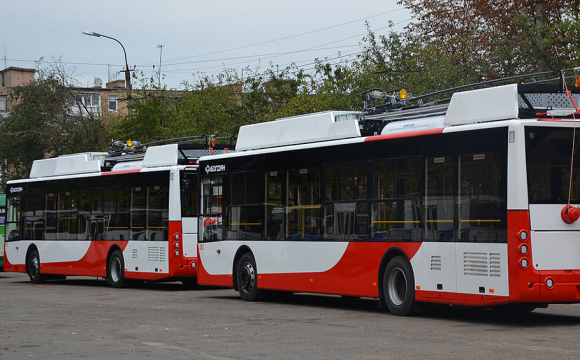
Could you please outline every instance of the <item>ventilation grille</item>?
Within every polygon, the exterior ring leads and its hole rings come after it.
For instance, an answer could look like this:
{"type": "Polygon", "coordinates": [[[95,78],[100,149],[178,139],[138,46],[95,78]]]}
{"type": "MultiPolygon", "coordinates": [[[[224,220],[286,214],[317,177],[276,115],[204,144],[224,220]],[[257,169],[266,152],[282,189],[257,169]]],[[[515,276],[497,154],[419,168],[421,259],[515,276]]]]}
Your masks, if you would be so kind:
{"type": "Polygon", "coordinates": [[[429,269],[434,270],[441,271],[442,267],[442,265],[441,256],[432,256],[431,259],[431,268],[429,269]]]}
{"type": "Polygon", "coordinates": [[[490,256],[490,276],[493,277],[500,277],[501,275],[500,254],[498,253],[490,253],[489,258],[490,256]]]}
{"type": "Polygon", "coordinates": [[[166,252],[165,248],[161,247],[148,247],[148,261],[155,262],[165,262],[166,260],[166,252]]]}
{"type": "Polygon", "coordinates": [[[464,276],[476,276],[497,277],[501,277],[501,258],[499,253],[486,253],[464,252],[463,256],[464,272],[464,276]]]}
{"type": "MultiPolygon", "coordinates": [[[[549,106],[555,109],[562,108],[571,108],[573,107],[567,94],[547,93],[540,94],[526,94],[527,98],[534,107],[544,108],[549,106]]],[[[528,107],[520,96],[518,96],[518,101],[519,107],[528,107]]],[[[577,104],[580,98],[576,93],[573,97],[577,104]]]]}

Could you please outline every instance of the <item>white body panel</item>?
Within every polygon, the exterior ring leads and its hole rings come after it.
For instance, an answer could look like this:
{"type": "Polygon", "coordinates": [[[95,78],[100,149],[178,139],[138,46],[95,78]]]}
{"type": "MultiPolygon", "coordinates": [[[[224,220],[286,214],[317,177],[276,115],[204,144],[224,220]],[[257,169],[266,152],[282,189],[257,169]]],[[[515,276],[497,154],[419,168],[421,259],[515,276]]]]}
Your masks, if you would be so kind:
{"type": "Polygon", "coordinates": [[[162,241],[142,241],[138,242],[134,241],[130,241],[123,253],[125,262],[125,268],[129,271],[133,271],[168,274],[169,271],[168,252],[168,242],[162,241]]]}
{"type": "Polygon", "coordinates": [[[456,253],[457,273],[457,292],[464,294],[481,294],[501,296],[509,296],[508,255],[507,244],[487,244],[457,243],[456,253]],[[480,292],[480,288],[484,288],[484,292],[480,292]],[[489,290],[493,288],[493,293],[489,290]]]}
{"type": "Polygon", "coordinates": [[[513,133],[513,142],[508,142],[508,175],[507,184],[508,188],[507,197],[507,208],[510,210],[528,210],[528,195],[525,147],[525,134],[524,127],[521,121],[510,121],[509,133],[513,133]]]}
{"type": "Polygon", "coordinates": [[[302,241],[298,242],[288,241],[254,241],[250,242],[236,241],[204,242],[202,259],[205,270],[211,275],[231,275],[235,254],[240,246],[247,245],[253,252],[260,274],[295,273],[324,272],[335,266],[342,257],[348,245],[348,242],[314,242],[302,241]]]}
{"type": "Polygon", "coordinates": [[[563,204],[530,204],[531,237],[533,265],[536,270],[575,270],[580,269],[580,220],[570,224],[566,224],[561,217],[561,211],[564,206],[563,204]]]}
{"type": "MultiPolygon", "coordinates": [[[[181,201],[180,197],[181,193],[180,188],[180,183],[179,168],[172,167],[169,176],[170,176],[169,201],[169,208],[168,221],[181,221],[181,201]]],[[[170,239],[173,234],[169,234],[170,239]]]]}
{"type": "Polygon", "coordinates": [[[198,224],[198,217],[188,217],[182,219],[183,247],[183,252],[185,257],[197,257],[197,242],[198,236],[197,232],[198,224]]]}
{"type": "Polygon", "coordinates": [[[177,165],[178,159],[178,144],[170,144],[166,145],[152,147],[148,148],[143,161],[143,167],[149,168],[154,167],[166,166],[177,165]]]}
{"type": "Polygon", "coordinates": [[[420,286],[420,290],[437,292],[505,296],[509,296],[507,244],[444,243],[425,242],[411,261],[414,271],[416,286],[420,286]],[[489,290],[493,288],[493,293],[489,290]]]}
{"type": "Polygon", "coordinates": [[[490,121],[513,119],[518,117],[518,88],[516,83],[508,85],[456,93],[453,94],[444,122],[445,126],[450,126],[490,121]]]}
{"type": "Polygon", "coordinates": [[[404,132],[413,131],[417,131],[433,129],[438,128],[443,128],[444,116],[438,116],[434,117],[423,118],[403,121],[394,121],[385,126],[381,132],[381,135],[385,135],[404,132]]]}
{"type": "Polygon", "coordinates": [[[256,124],[242,126],[240,129],[236,146],[236,151],[240,151],[283,146],[287,145],[308,143],[347,138],[360,137],[360,132],[358,121],[353,120],[337,121],[337,117],[346,117],[350,116],[355,119],[358,113],[340,112],[324,112],[280,119],[274,121],[256,124]]]}
{"type": "Polygon", "coordinates": [[[532,231],[531,234],[533,265],[536,270],[575,270],[580,269],[580,232],[576,231],[567,232],[557,231],[532,231]]]}
{"type": "Polygon", "coordinates": [[[27,251],[32,242],[37,246],[40,258],[42,263],[69,262],[79,261],[85,256],[91,244],[91,241],[49,241],[45,240],[41,241],[23,240],[16,242],[6,242],[6,256],[9,262],[14,265],[21,265],[25,264],[27,251]]]}
{"type": "MultiPolygon", "coordinates": [[[[552,231],[556,230],[561,231],[580,231],[580,221],[577,221],[571,224],[566,224],[561,217],[561,211],[565,204],[529,204],[531,228],[534,231],[552,231]]],[[[578,206],[578,204],[570,204],[573,206],[578,206]]]]}
{"type": "Polygon", "coordinates": [[[424,242],[421,246],[419,250],[411,260],[415,278],[415,285],[420,287],[421,290],[432,291],[455,292],[457,288],[456,275],[456,251],[454,243],[428,243],[424,242]],[[437,284],[442,284],[442,289],[437,290],[437,284]]]}
{"type": "Polygon", "coordinates": [[[55,158],[43,159],[34,161],[31,169],[30,178],[34,178],[58,176],[71,174],[90,173],[97,173],[101,171],[101,163],[100,159],[105,157],[106,153],[84,153],[80,154],[77,154],[62,156],[55,158]]]}

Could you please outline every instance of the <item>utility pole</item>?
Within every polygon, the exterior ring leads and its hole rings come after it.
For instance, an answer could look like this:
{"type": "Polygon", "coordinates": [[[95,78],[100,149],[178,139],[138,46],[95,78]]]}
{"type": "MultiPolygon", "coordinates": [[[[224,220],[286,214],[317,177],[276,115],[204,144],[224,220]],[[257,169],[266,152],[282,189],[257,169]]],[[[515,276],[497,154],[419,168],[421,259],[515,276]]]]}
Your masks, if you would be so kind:
{"type": "Polygon", "coordinates": [[[161,88],[161,73],[162,55],[162,50],[164,46],[165,45],[159,44],[158,43],[157,48],[160,48],[160,53],[159,70],[159,75],[158,73],[159,79],[159,88],[161,88]]]}

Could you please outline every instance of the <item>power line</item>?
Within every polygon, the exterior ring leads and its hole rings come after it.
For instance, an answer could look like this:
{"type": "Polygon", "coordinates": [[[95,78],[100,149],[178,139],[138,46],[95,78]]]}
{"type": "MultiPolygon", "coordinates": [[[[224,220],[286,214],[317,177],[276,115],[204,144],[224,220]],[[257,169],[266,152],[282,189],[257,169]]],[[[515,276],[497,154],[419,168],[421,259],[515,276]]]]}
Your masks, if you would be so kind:
{"type": "MultiPolygon", "coordinates": [[[[237,58],[251,58],[260,57],[250,62],[263,61],[290,54],[312,51],[316,51],[330,49],[344,48],[345,46],[334,47],[330,48],[319,48],[319,47],[333,44],[354,38],[358,38],[367,34],[366,32],[365,32],[327,43],[304,49],[284,53],[257,55],[238,57],[237,58]],[[259,56],[267,56],[269,55],[274,55],[265,59],[264,59],[259,56]]],[[[237,62],[239,63],[222,64],[218,66],[201,67],[190,69],[179,69],[169,72],[176,73],[184,72],[182,73],[200,71],[210,69],[222,69],[233,66],[242,64],[246,64],[249,62],[237,62]]],[[[412,20],[413,19],[409,18],[392,24],[372,30],[375,32],[412,20]]],[[[281,66],[288,66],[295,64],[298,66],[309,66],[316,63],[309,59],[307,64],[302,65],[297,62],[293,62],[289,64],[281,64],[281,66]]],[[[214,60],[199,60],[201,61],[187,62],[188,63],[193,63],[210,62],[214,60]]],[[[350,54],[342,55],[336,58],[350,56],[353,54],[360,54],[362,51],[350,54]]],[[[348,45],[347,47],[359,46],[357,45],[348,45]]],[[[328,56],[333,56],[334,54],[325,56],[321,58],[325,58],[328,56]]],[[[336,59],[335,57],[330,59],[336,59]]]]}
{"type": "Polygon", "coordinates": [[[218,51],[214,52],[196,55],[177,59],[170,60],[168,62],[177,61],[210,55],[213,55],[226,52],[243,49],[247,48],[266,44],[279,41],[319,32],[349,24],[365,20],[392,13],[399,11],[404,10],[404,8],[400,8],[398,9],[392,10],[378,14],[335,25],[302,33],[297,34],[284,37],[243,46],[218,51]]]}

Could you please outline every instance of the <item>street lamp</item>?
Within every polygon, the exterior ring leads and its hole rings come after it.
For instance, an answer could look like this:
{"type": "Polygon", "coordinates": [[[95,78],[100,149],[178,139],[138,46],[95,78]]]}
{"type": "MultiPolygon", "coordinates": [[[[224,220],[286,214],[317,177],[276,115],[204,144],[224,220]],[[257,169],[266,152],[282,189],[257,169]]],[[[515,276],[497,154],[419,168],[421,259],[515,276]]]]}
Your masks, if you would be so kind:
{"type": "Polygon", "coordinates": [[[124,47],[122,43],[118,40],[114,38],[88,30],[86,30],[82,33],[89,36],[100,37],[102,37],[114,40],[115,41],[120,44],[123,50],[125,59],[126,69],[121,71],[125,73],[126,88],[128,95],[128,100],[132,99],[132,92],[131,79],[130,72],[127,60],[127,55],[124,47]]]}

